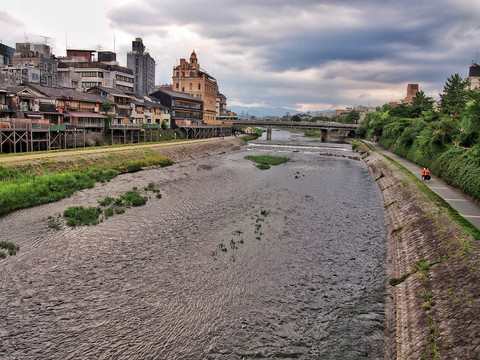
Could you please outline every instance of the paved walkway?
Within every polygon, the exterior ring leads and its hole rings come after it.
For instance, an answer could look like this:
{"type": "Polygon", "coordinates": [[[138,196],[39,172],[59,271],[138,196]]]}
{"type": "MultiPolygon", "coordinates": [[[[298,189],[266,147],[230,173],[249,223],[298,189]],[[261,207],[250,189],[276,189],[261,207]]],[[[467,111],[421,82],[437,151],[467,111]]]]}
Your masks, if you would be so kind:
{"type": "MultiPolygon", "coordinates": [[[[433,175],[431,175],[431,180],[424,182],[427,186],[441,197],[455,209],[466,219],[480,230],[480,206],[474,202],[470,200],[458,190],[444,183],[433,175]]],[[[386,150],[382,149],[376,144],[368,143],[374,146],[376,150],[395,160],[414,174],[421,180],[421,173],[422,167],[386,150]]]]}

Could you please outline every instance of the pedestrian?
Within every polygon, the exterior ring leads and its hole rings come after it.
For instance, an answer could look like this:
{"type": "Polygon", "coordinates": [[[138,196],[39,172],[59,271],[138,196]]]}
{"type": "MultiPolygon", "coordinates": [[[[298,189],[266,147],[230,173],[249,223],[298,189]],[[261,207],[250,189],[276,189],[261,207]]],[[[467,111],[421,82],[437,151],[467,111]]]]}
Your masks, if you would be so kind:
{"type": "Polygon", "coordinates": [[[431,179],[430,172],[431,171],[427,168],[426,167],[425,174],[425,180],[428,181],[431,179]]]}
{"type": "Polygon", "coordinates": [[[425,181],[426,171],[428,169],[424,168],[423,168],[421,173],[422,177],[422,181],[425,181]]]}

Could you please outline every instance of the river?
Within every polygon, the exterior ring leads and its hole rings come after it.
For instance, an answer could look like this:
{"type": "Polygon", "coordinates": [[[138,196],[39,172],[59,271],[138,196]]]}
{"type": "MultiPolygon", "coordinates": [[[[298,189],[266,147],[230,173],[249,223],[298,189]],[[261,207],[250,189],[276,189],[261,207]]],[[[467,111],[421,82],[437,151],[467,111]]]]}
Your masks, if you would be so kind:
{"type": "Polygon", "coordinates": [[[355,156],[346,144],[320,144],[320,140],[282,131],[273,131],[273,142],[258,140],[237,151],[193,160],[163,168],[122,175],[103,185],[81,191],[62,201],[16,212],[0,218],[1,239],[20,245],[19,254],[0,261],[0,358],[9,359],[383,359],[385,310],[386,256],[386,224],[379,190],[366,165],[344,156],[355,156]],[[117,196],[135,186],[143,190],[151,181],[161,190],[162,198],[152,196],[145,206],[130,209],[95,226],[53,229],[48,227],[49,218],[74,205],[94,206],[106,196],[117,196]],[[289,157],[290,161],[267,170],[257,169],[244,155],[269,154],[289,157]]]}

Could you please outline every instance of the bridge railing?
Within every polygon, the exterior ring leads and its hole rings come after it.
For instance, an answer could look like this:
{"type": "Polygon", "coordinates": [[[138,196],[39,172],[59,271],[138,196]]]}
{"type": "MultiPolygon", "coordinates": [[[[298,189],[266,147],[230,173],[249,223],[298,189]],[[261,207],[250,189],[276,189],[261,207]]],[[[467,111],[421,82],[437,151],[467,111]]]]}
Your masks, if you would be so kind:
{"type": "Polygon", "coordinates": [[[346,124],[334,122],[321,122],[317,123],[307,122],[280,121],[268,121],[256,120],[250,121],[241,120],[237,121],[233,121],[233,126],[260,126],[283,127],[311,128],[326,129],[333,129],[356,130],[359,125],[357,124],[346,124]]]}

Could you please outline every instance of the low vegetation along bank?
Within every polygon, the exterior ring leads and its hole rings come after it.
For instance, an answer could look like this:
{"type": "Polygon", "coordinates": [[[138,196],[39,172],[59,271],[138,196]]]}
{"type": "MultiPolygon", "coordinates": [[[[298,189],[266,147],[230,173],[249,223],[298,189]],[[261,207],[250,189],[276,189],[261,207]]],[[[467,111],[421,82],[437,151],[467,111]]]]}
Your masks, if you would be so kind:
{"type": "Polygon", "coordinates": [[[408,175],[408,171],[376,152],[371,152],[359,146],[357,150],[363,152],[364,160],[369,167],[381,191],[389,226],[387,274],[388,278],[387,323],[387,351],[386,358],[413,359],[480,359],[480,256],[478,234],[469,230],[467,225],[455,222],[455,215],[445,206],[431,197],[426,186],[408,175]]]}
{"type": "MultiPolygon", "coordinates": [[[[133,172],[152,166],[165,166],[199,157],[235,150],[245,143],[242,139],[234,137],[212,141],[174,144],[144,149],[137,149],[127,148],[122,151],[78,155],[58,154],[58,157],[39,160],[19,161],[0,166],[0,217],[17,210],[59,200],[72,195],[75,191],[93,187],[98,182],[106,182],[122,173],[133,172]]],[[[71,215],[78,220],[70,220],[69,224],[74,226],[89,222],[93,224],[100,219],[104,219],[124,211],[126,207],[136,206],[146,200],[134,190],[120,199],[106,199],[99,207],[91,209],[80,207],[67,211],[66,220],[71,215]]],[[[14,255],[20,250],[17,245],[0,239],[0,260],[14,255]]],[[[49,228],[59,228],[62,223],[59,219],[51,217],[49,221],[49,228]]],[[[144,191],[155,193],[156,198],[161,198],[159,191],[150,186],[144,191]]]]}
{"type": "Polygon", "coordinates": [[[480,121],[480,91],[469,90],[468,81],[456,74],[447,79],[441,98],[438,110],[433,107],[434,100],[419,91],[411,104],[404,103],[398,106],[385,105],[377,108],[376,112],[369,112],[360,123],[357,132],[358,137],[369,139],[376,138],[382,147],[424,167],[428,167],[432,173],[448,184],[460,190],[475,200],[480,201],[480,121]]]}
{"type": "Polygon", "coordinates": [[[115,152],[94,156],[78,156],[61,159],[46,159],[39,161],[25,162],[0,166],[0,215],[9,213],[15,210],[55,201],[69,196],[79,190],[93,187],[95,183],[109,181],[120,173],[134,172],[150,166],[167,166],[174,163],[160,154],[150,149],[143,149],[123,152],[115,152]]]}

